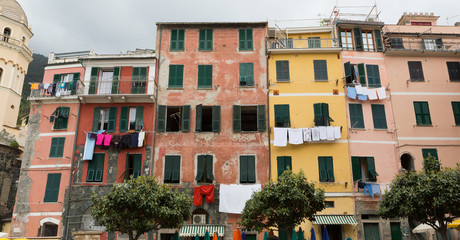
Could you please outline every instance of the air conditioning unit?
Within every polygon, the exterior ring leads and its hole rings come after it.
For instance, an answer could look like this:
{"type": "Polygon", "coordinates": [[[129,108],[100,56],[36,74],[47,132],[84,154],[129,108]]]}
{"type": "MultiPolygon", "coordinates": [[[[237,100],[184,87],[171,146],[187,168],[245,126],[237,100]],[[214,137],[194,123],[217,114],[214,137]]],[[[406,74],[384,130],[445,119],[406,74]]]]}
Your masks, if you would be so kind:
{"type": "Polygon", "coordinates": [[[192,223],[195,224],[206,224],[206,214],[194,214],[192,217],[192,223]]]}

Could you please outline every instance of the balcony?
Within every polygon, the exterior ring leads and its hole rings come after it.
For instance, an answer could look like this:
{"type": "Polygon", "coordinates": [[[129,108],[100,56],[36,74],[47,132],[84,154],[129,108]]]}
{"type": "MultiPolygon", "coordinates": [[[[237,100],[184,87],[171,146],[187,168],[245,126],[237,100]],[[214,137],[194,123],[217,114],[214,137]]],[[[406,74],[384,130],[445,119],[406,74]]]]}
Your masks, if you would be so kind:
{"type": "Polygon", "coordinates": [[[303,52],[307,53],[324,52],[331,52],[333,53],[342,51],[340,47],[339,49],[336,39],[314,38],[316,39],[270,39],[267,41],[268,51],[271,53],[277,53],[281,54],[290,53],[296,53],[303,52]]]}
{"type": "Polygon", "coordinates": [[[31,89],[30,93],[29,100],[39,100],[45,98],[71,98],[81,93],[81,88],[82,82],[78,80],[79,81],[62,81],[55,83],[42,83],[34,82],[30,83],[31,85],[31,89]]]}
{"type": "Polygon", "coordinates": [[[13,45],[20,48],[31,57],[32,57],[33,52],[27,47],[23,41],[15,39],[7,35],[1,35],[0,33],[0,45],[5,45],[9,46],[13,45]]]}
{"type": "Polygon", "coordinates": [[[422,55],[436,56],[457,55],[460,51],[460,39],[456,38],[436,38],[438,39],[428,38],[389,38],[385,43],[385,48],[384,53],[388,55],[411,55],[418,56],[422,55]]]}

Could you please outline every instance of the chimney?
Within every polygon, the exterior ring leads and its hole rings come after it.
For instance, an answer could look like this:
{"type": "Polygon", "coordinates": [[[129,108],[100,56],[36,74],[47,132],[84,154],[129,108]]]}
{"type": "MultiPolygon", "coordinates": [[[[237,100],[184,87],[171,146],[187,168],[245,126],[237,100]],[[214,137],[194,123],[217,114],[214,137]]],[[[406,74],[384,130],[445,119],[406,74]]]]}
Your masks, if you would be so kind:
{"type": "Polygon", "coordinates": [[[457,22],[453,25],[456,26],[460,27],[460,22],[457,22]]]}

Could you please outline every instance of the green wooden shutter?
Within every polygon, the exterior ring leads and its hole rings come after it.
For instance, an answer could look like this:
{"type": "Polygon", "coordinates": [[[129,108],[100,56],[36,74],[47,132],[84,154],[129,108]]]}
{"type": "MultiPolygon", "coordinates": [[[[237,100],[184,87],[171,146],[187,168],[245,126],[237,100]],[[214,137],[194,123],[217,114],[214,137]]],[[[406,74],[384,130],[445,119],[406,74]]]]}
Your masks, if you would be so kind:
{"type": "Polygon", "coordinates": [[[173,88],[179,88],[183,87],[183,77],[184,65],[170,65],[169,68],[169,80],[168,87],[173,88]]]}
{"type": "Polygon", "coordinates": [[[337,35],[340,49],[341,47],[342,49],[342,41],[341,34],[341,30],[339,26],[337,26],[337,30],[338,34],[337,35]]]}
{"type": "Polygon", "coordinates": [[[284,169],[287,170],[292,170],[290,171],[294,170],[292,168],[292,160],[291,156],[285,156],[285,158],[284,165],[285,163],[284,169]]]}
{"type": "Polygon", "coordinates": [[[334,182],[335,178],[334,179],[333,162],[333,158],[331,157],[326,157],[326,163],[327,179],[329,181],[334,182]]]}
{"type": "Polygon", "coordinates": [[[255,156],[247,156],[247,182],[250,183],[254,183],[256,182],[256,178],[255,161],[255,156]]]}
{"type": "Polygon", "coordinates": [[[322,115],[322,119],[323,119],[324,126],[329,126],[329,118],[330,120],[329,113],[329,108],[327,103],[321,103],[321,107],[322,111],[321,110],[322,115]]]}
{"type": "Polygon", "coordinates": [[[289,61],[284,60],[282,61],[276,61],[276,65],[277,81],[290,81],[289,66],[289,61]]]}
{"type": "Polygon", "coordinates": [[[140,68],[138,67],[134,67],[132,72],[131,87],[131,93],[134,94],[138,93],[138,89],[137,86],[139,81],[140,73],[140,68]]]}
{"type": "Polygon", "coordinates": [[[86,161],[88,162],[87,175],[86,181],[89,182],[93,182],[94,180],[95,170],[96,164],[97,166],[95,159],[95,155],[93,155],[93,159],[90,161],[86,161]]]}
{"type": "Polygon", "coordinates": [[[346,62],[345,64],[344,62],[344,67],[345,77],[350,83],[353,79],[352,74],[352,70],[350,62],[346,62]]]}
{"type": "Polygon", "coordinates": [[[245,48],[245,29],[240,29],[239,32],[239,50],[244,50],[245,48]]]}
{"type": "Polygon", "coordinates": [[[246,65],[247,65],[246,69],[247,83],[246,81],[247,86],[254,86],[254,64],[252,63],[247,63],[246,65]]]}
{"type": "Polygon", "coordinates": [[[374,158],[372,157],[368,157],[366,158],[367,162],[367,167],[369,179],[369,181],[376,181],[376,179],[378,175],[376,171],[375,166],[374,158]]]}
{"type": "Polygon", "coordinates": [[[181,128],[183,132],[187,132],[190,131],[190,116],[191,106],[189,105],[185,105],[187,106],[182,106],[182,110],[181,125],[182,125],[181,128]]]}
{"type": "Polygon", "coordinates": [[[266,131],[266,114],[265,105],[258,105],[257,108],[257,125],[258,131],[266,131]]]}
{"type": "Polygon", "coordinates": [[[169,65],[169,76],[168,87],[172,87],[176,86],[176,66],[178,65],[169,65]]]}
{"type": "Polygon", "coordinates": [[[213,173],[213,156],[211,155],[206,155],[206,178],[207,182],[215,179],[213,173]]]}
{"type": "Polygon", "coordinates": [[[44,198],[44,202],[57,202],[59,193],[60,183],[61,177],[61,173],[53,173],[47,175],[47,180],[45,194],[44,198]]]}
{"type": "Polygon", "coordinates": [[[135,126],[135,130],[138,131],[142,130],[143,129],[144,111],[144,106],[136,106],[135,126]]]}
{"type": "Polygon", "coordinates": [[[112,94],[117,94],[119,93],[120,75],[120,67],[114,67],[113,72],[112,90],[111,91],[112,94]]]}
{"type": "Polygon", "coordinates": [[[451,102],[453,111],[454,119],[456,126],[459,126],[460,124],[460,102],[451,102]]]}
{"type": "Polygon", "coordinates": [[[53,83],[60,83],[61,81],[61,74],[55,74],[53,78],[53,83]]]}
{"type": "Polygon", "coordinates": [[[63,155],[64,146],[65,142],[65,137],[54,137],[56,138],[52,138],[51,142],[50,153],[49,157],[62,157],[63,155]]]}
{"type": "Polygon", "coordinates": [[[364,128],[364,123],[362,109],[362,105],[360,104],[354,104],[350,103],[349,105],[350,119],[350,127],[353,128],[364,128]]]}
{"type": "Polygon", "coordinates": [[[285,164],[285,157],[283,156],[278,156],[277,159],[277,169],[278,177],[282,175],[285,169],[284,170],[285,164]]]}
{"type": "Polygon", "coordinates": [[[76,93],[76,89],[78,89],[78,85],[80,80],[80,73],[74,73],[73,76],[73,83],[74,85],[71,89],[71,94],[75,94],[76,93]]]}
{"type": "Polygon", "coordinates": [[[320,81],[326,81],[328,80],[327,69],[327,61],[325,60],[315,60],[313,61],[314,65],[314,76],[315,80],[320,81]]]}
{"type": "Polygon", "coordinates": [[[364,63],[359,63],[358,65],[357,63],[358,71],[359,82],[362,86],[366,86],[366,82],[365,67],[364,63]]]}
{"type": "Polygon", "coordinates": [[[212,65],[199,65],[198,68],[198,87],[201,88],[212,88],[212,65]]]}
{"type": "Polygon", "coordinates": [[[133,161],[133,178],[136,179],[141,175],[142,169],[142,154],[134,154],[133,161]]]}
{"type": "Polygon", "coordinates": [[[99,154],[94,154],[94,157],[92,161],[95,161],[96,165],[95,168],[94,181],[97,182],[101,182],[103,177],[104,163],[105,154],[101,154],[97,153],[99,154]]]}
{"type": "Polygon", "coordinates": [[[353,29],[355,41],[355,49],[357,50],[361,50],[361,51],[363,50],[363,46],[362,33],[361,28],[358,27],[353,29]]]}
{"type": "Polygon", "coordinates": [[[362,180],[361,166],[360,157],[351,157],[352,162],[353,180],[353,181],[357,181],[362,180]]]}
{"type": "Polygon", "coordinates": [[[203,182],[202,181],[205,169],[204,162],[205,164],[205,155],[198,155],[197,160],[197,174],[195,180],[199,182],[203,182]]]}
{"type": "Polygon", "coordinates": [[[178,30],[178,50],[184,50],[185,33],[185,30],[178,30]]]}
{"type": "Polygon", "coordinates": [[[240,183],[248,183],[248,156],[240,156],[240,183]]]}
{"type": "Polygon", "coordinates": [[[123,132],[127,131],[128,127],[129,109],[130,108],[126,106],[122,106],[124,107],[121,107],[120,122],[119,128],[119,132],[123,132]]]}
{"type": "Polygon", "coordinates": [[[434,149],[422,149],[423,160],[424,158],[425,160],[428,156],[429,153],[431,156],[436,158],[437,160],[438,158],[437,149],[433,148],[434,149]]]}
{"type": "Polygon", "coordinates": [[[109,110],[108,128],[107,132],[115,132],[116,124],[117,111],[117,107],[110,107],[109,110]]]}
{"type": "Polygon", "coordinates": [[[170,50],[184,50],[184,44],[185,30],[181,29],[183,30],[171,30],[171,37],[170,50]]]}
{"type": "Polygon", "coordinates": [[[320,103],[315,103],[313,107],[314,107],[314,118],[315,126],[325,126],[325,124],[322,111],[322,104],[320,103]]]}
{"type": "Polygon", "coordinates": [[[212,29],[208,29],[207,32],[206,47],[208,50],[212,50],[213,48],[213,31],[212,29]]]}
{"type": "Polygon", "coordinates": [[[252,29],[247,29],[246,32],[246,46],[248,50],[252,50],[253,48],[253,33],[252,29]]]}
{"type": "Polygon", "coordinates": [[[324,157],[318,157],[319,175],[320,182],[324,182],[327,181],[328,177],[326,164],[326,158],[324,157]]]}
{"type": "Polygon", "coordinates": [[[429,105],[428,107],[428,102],[422,102],[421,107],[423,114],[424,121],[422,122],[425,124],[430,125],[432,124],[430,116],[429,105]]]}
{"type": "Polygon", "coordinates": [[[99,107],[95,107],[94,110],[93,118],[92,129],[93,132],[97,132],[99,129],[99,125],[101,114],[101,108],[99,107]]]}
{"type": "Polygon", "coordinates": [[[379,69],[378,65],[366,65],[367,74],[368,78],[368,87],[375,87],[373,88],[381,87],[380,76],[379,69]]]}
{"type": "Polygon", "coordinates": [[[178,33],[177,30],[171,30],[171,35],[170,46],[170,50],[174,50],[177,49],[177,37],[178,33]]]}
{"type": "Polygon", "coordinates": [[[431,125],[431,121],[429,109],[428,104],[428,102],[414,102],[414,110],[415,112],[417,125],[431,125]]]}
{"type": "Polygon", "coordinates": [[[241,106],[237,105],[233,105],[233,131],[236,132],[241,132],[241,106]]]}
{"type": "Polygon", "coordinates": [[[200,29],[199,32],[199,50],[206,50],[206,29],[200,29]]]}
{"type": "Polygon", "coordinates": [[[70,111],[70,108],[68,107],[59,107],[54,111],[56,112],[61,116],[57,118],[55,116],[54,120],[54,124],[53,129],[66,129],[68,124],[68,120],[70,111]]]}
{"type": "Polygon", "coordinates": [[[196,121],[195,131],[197,132],[201,132],[202,130],[202,106],[201,104],[196,106],[196,119],[195,123],[196,121]]]}
{"type": "Polygon", "coordinates": [[[173,167],[174,163],[173,162],[174,156],[165,156],[164,178],[164,182],[170,182],[172,179],[172,175],[173,167]]]}
{"type": "Polygon", "coordinates": [[[90,78],[89,89],[88,94],[96,94],[97,82],[99,70],[99,68],[93,67],[91,70],[91,74],[90,78]]]}
{"type": "Polygon", "coordinates": [[[439,50],[440,49],[443,47],[443,43],[442,38],[438,38],[440,39],[435,39],[436,46],[439,50]]]}
{"type": "Polygon", "coordinates": [[[164,105],[159,105],[158,108],[157,121],[158,119],[157,126],[157,131],[163,132],[166,131],[166,117],[167,107],[164,105]]]}
{"type": "Polygon", "coordinates": [[[375,40],[378,53],[379,52],[383,52],[383,44],[382,40],[381,31],[376,29],[375,31],[374,29],[375,40]]]}
{"type": "Polygon", "coordinates": [[[287,104],[283,104],[285,105],[274,105],[275,119],[275,127],[290,127],[290,116],[289,105],[287,104]]]}
{"type": "Polygon", "coordinates": [[[240,86],[246,86],[247,84],[247,64],[245,63],[240,63],[239,66],[239,76],[240,86]]]}
{"type": "Polygon", "coordinates": [[[173,156],[172,176],[172,178],[171,180],[175,183],[179,183],[180,179],[180,156],[173,156]]]}
{"type": "Polygon", "coordinates": [[[387,129],[387,124],[386,120],[385,109],[383,104],[371,104],[373,118],[374,128],[377,129],[387,129]]]}
{"type": "Polygon", "coordinates": [[[221,106],[212,106],[212,131],[215,132],[220,132],[221,113],[221,106]]]}

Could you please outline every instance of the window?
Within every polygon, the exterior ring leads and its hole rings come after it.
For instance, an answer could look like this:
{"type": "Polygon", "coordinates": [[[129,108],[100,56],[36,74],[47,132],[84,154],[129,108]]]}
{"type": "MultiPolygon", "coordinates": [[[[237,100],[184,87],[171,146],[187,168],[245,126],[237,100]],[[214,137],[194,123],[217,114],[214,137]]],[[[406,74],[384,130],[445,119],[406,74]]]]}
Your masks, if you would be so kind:
{"type": "Polygon", "coordinates": [[[41,232],[41,236],[44,237],[48,237],[57,236],[58,234],[58,226],[59,225],[55,224],[49,222],[47,222],[43,224],[41,232]]]}
{"type": "Polygon", "coordinates": [[[387,125],[385,111],[385,106],[382,104],[371,104],[372,113],[373,119],[374,128],[377,129],[387,129],[387,125]]]}
{"type": "Polygon", "coordinates": [[[452,102],[452,106],[454,118],[456,126],[460,126],[460,102],[452,102]]]}
{"type": "Polygon", "coordinates": [[[69,115],[70,109],[69,107],[58,107],[53,113],[52,115],[54,122],[53,130],[67,129],[69,115]]]}
{"type": "Polygon", "coordinates": [[[428,102],[414,102],[414,108],[416,119],[416,120],[417,125],[430,125],[432,124],[431,121],[429,109],[428,102]]]}
{"type": "Polygon", "coordinates": [[[199,183],[212,183],[215,178],[214,179],[213,170],[213,156],[211,155],[198,155],[197,168],[197,174],[195,180],[199,183]]]}
{"type": "Polygon", "coordinates": [[[293,171],[292,170],[292,160],[291,156],[278,156],[277,159],[277,169],[278,177],[282,175],[284,171],[289,170],[293,171]]]}
{"type": "Polygon", "coordinates": [[[181,168],[180,161],[181,156],[165,156],[164,183],[179,183],[180,181],[180,166],[181,168]]]}
{"type": "Polygon", "coordinates": [[[353,50],[353,47],[352,34],[351,30],[343,30],[339,33],[341,34],[340,38],[341,36],[342,49],[345,50],[353,50]]]}
{"type": "Polygon", "coordinates": [[[423,160],[427,158],[429,154],[437,160],[439,160],[437,152],[437,149],[433,148],[434,149],[422,149],[423,160]]]}
{"type": "Polygon", "coordinates": [[[290,117],[289,104],[284,104],[282,105],[274,105],[275,123],[275,127],[290,127],[290,117]]]}
{"type": "Polygon", "coordinates": [[[168,87],[171,88],[182,88],[183,86],[183,77],[184,65],[170,65],[169,68],[169,80],[168,87]]]}
{"type": "Polygon", "coordinates": [[[3,32],[3,41],[4,41],[8,42],[9,40],[9,38],[11,34],[11,29],[9,28],[5,28],[3,32]]]}
{"type": "Polygon", "coordinates": [[[366,65],[367,76],[368,80],[368,87],[376,88],[381,87],[380,77],[379,70],[379,66],[377,65],[366,65]]]}
{"type": "Polygon", "coordinates": [[[460,81],[460,62],[447,62],[447,65],[449,76],[450,81],[460,81]]]}
{"type": "Polygon", "coordinates": [[[211,29],[200,29],[199,32],[199,50],[213,50],[213,30],[211,29]]]}
{"type": "Polygon", "coordinates": [[[255,156],[247,155],[243,155],[245,156],[240,156],[240,183],[254,183],[256,182],[255,161],[255,156]]]}
{"type": "Polygon", "coordinates": [[[353,31],[354,38],[355,50],[362,51],[364,49],[363,44],[363,37],[362,33],[361,28],[357,27],[359,28],[354,28],[353,31]]]}
{"type": "Polygon", "coordinates": [[[239,66],[239,85],[242,86],[254,86],[254,64],[252,63],[240,63],[239,66]]]}
{"type": "Polygon", "coordinates": [[[98,94],[111,94],[113,78],[114,74],[113,69],[100,69],[100,74],[99,72],[100,77],[98,83],[98,85],[97,90],[98,94]]]}
{"type": "Polygon", "coordinates": [[[373,36],[371,31],[362,31],[363,51],[374,51],[374,46],[373,36]]]}
{"type": "Polygon", "coordinates": [[[196,129],[195,127],[196,132],[220,132],[220,127],[221,107],[219,106],[202,106],[201,104],[196,106],[196,129]]]}
{"type": "Polygon", "coordinates": [[[177,30],[173,29],[172,31],[171,29],[171,37],[170,50],[173,51],[180,51],[184,50],[184,40],[185,30],[181,29],[182,30],[177,30]]]}
{"type": "Polygon", "coordinates": [[[105,154],[103,153],[94,153],[93,158],[92,160],[88,161],[88,165],[86,182],[102,182],[103,176],[104,164],[105,154]]]}
{"type": "Polygon", "coordinates": [[[276,61],[276,65],[277,79],[278,82],[288,82],[290,81],[289,68],[289,61],[285,60],[281,61],[276,61]]]}
{"type": "Polygon", "coordinates": [[[68,95],[75,94],[78,87],[78,82],[80,79],[80,73],[68,73],[64,74],[55,74],[53,78],[53,83],[59,84],[59,93],[61,96],[64,95],[68,95]]]}
{"type": "MultiPolygon", "coordinates": [[[[99,73],[99,68],[95,67],[92,67],[91,70],[90,80],[88,94],[96,94],[97,84],[99,73]]],[[[56,80],[56,75],[55,78],[56,80]]]]}
{"type": "Polygon", "coordinates": [[[157,132],[158,131],[174,132],[181,131],[185,132],[190,130],[190,106],[169,106],[159,105],[158,112],[157,132]]]}
{"type": "Polygon", "coordinates": [[[321,42],[320,37],[308,37],[308,47],[311,48],[321,48],[321,42]]]}
{"type": "Polygon", "coordinates": [[[353,181],[368,181],[375,182],[377,179],[378,174],[377,173],[375,167],[375,162],[373,157],[355,157],[351,156],[352,161],[353,181]]]}
{"type": "Polygon", "coordinates": [[[422,64],[420,61],[408,61],[409,72],[411,81],[424,81],[424,77],[423,73],[422,64]]]}
{"type": "Polygon", "coordinates": [[[142,154],[128,154],[127,156],[125,170],[125,179],[129,179],[132,176],[133,179],[136,179],[141,175],[142,171],[142,154]]]}
{"type": "Polygon", "coordinates": [[[394,49],[404,49],[404,46],[402,38],[390,38],[390,47],[394,49]]]}
{"type": "Polygon", "coordinates": [[[327,67],[327,61],[325,60],[315,60],[313,61],[314,65],[314,77],[315,81],[326,81],[328,80],[327,67]]]}
{"type": "Polygon", "coordinates": [[[251,106],[245,106],[233,105],[233,132],[250,131],[266,131],[266,118],[265,105],[251,106]]]}
{"type": "Polygon", "coordinates": [[[115,130],[115,126],[117,107],[106,108],[96,107],[94,109],[93,121],[92,130],[93,132],[97,132],[99,130],[105,130],[109,132],[114,132],[115,130]],[[110,127],[110,131],[109,128],[109,115],[110,117],[110,127]]]}
{"type": "Polygon", "coordinates": [[[314,107],[314,120],[315,126],[329,126],[331,121],[333,122],[333,121],[329,116],[329,108],[327,103],[315,103],[313,107],[314,107]]]}
{"type": "Polygon", "coordinates": [[[331,157],[318,157],[319,175],[320,182],[334,182],[333,160],[333,158],[331,157]]]}
{"type": "Polygon", "coordinates": [[[59,189],[60,187],[61,173],[51,173],[47,175],[47,180],[45,194],[44,198],[44,202],[56,202],[58,201],[59,189]]]}
{"type": "Polygon", "coordinates": [[[349,106],[350,120],[350,124],[351,128],[359,128],[363,129],[364,127],[363,113],[361,104],[356,104],[350,103],[349,106]]]}
{"type": "Polygon", "coordinates": [[[51,158],[58,158],[63,157],[64,145],[65,141],[65,137],[53,137],[51,141],[50,155],[48,156],[51,158]]]}
{"type": "Polygon", "coordinates": [[[133,69],[131,85],[131,93],[134,94],[145,94],[146,92],[147,78],[147,67],[134,67],[133,69]]]}
{"type": "Polygon", "coordinates": [[[414,26],[430,26],[432,25],[431,22],[411,22],[411,25],[414,26]]]}
{"type": "Polygon", "coordinates": [[[325,201],[325,207],[328,208],[334,208],[334,201],[325,201]]]}
{"type": "Polygon", "coordinates": [[[198,88],[212,88],[212,65],[198,65],[198,88]]]}
{"type": "Polygon", "coordinates": [[[444,46],[443,45],[442,39],[422,39],[422,44],[424,49],[429,50],[435,50],[440,49],[444,46]]]}
{"type": "Polygon", "coordinates": [[[138,106],[134,107],[130,107],[129,110],[128,126],[128,130],[132,130],[139,131],[143,129],[144,107],[142,106],[138,106]]]}
{"type": "Polygon", "coordinates": [[[253,48],[253,34],[252,29],[239,29],[239,50],[252,50],[253,48]]]}

